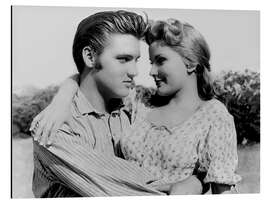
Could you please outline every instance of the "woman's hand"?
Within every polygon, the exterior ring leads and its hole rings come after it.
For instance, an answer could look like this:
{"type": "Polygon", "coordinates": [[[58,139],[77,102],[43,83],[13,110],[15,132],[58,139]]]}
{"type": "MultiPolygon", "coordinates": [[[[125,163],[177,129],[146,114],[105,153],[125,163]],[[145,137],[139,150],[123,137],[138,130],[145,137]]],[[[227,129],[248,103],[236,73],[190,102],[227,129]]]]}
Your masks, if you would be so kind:
{"type": "Polygon", "coordinates": [[[202,192],[202,185],[200,181],[198,180],[196,176],[193,175],[188,178],[184,180],[173,184],[170,190],[170,195],[194,195],[201,194],[202,192]]]}
{"type": "Polygon", "coordinates": [[[52,103],[47,107],[34,118],[31,124],[30,131],[32,131],[32,135],[35,141],[38,141],[40,145],[47,146],[45,145],[50,145],[52,141],[52,139],[51,135],[54,135],[64,122],[67,122],[70,115],[71,114],[70,109],[71,103],[62,103],[60,106],[60,103],[52,103]]]}
{"type": "Polygon", "coordinates": [[[161,192],[165,192],[163,193],[169,194],[172,186],[172,184],[156,184],[158,185],[152,184],[152,187],[156,190],[157,190],[161,192]]]}
{"type": "Polygon", "coordinates": [[[155,181],[149,184],[152,187],[157,190],[161,192],[163,192],[169,195],[189,195],[201,194],[202,192],[202,185],[195,175],[193,175],[188,178],[182,181],[180,181],[173,183],[160,183],[160,181],[155,181]]]}

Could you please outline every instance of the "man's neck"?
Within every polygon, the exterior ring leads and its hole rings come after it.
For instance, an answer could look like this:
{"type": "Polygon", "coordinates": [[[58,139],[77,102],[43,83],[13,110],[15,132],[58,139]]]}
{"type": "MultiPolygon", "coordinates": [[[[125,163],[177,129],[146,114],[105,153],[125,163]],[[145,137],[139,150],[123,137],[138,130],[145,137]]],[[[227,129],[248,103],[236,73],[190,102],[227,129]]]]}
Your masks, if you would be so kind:
{"type": "Polygon", "coordinates": [[[95,109],[102,113],[109,113],[107,106],[109,101],[108,101],[102,96],[97,87],[97,85],[93,79],[92,77],[87,77],[87,76],[82,79],[80,84],[79,87],[82,92],[86,98],[95,109]]]}

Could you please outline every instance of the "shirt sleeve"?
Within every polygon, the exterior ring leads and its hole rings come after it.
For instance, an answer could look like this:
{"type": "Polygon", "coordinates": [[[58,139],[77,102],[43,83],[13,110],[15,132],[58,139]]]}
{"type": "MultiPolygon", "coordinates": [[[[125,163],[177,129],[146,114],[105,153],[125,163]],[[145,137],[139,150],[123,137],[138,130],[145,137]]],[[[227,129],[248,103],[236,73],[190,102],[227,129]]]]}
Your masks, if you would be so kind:
{"type": "Polygon", "coordinates": [[[150,181],[148,174],[143,170],[133,164],[114,156],[107,156],[94,150],[93,148],[89,147],[89,144],[85,144],[80,137],[80,135],[76,135],[64,130],[60,130],[54,137],[54,141],[50,147],[46,148],[35,143],[39,148],[36,152],[41,160],[42,164],[46,166],[57,179],[63,184],[83,196],[116,196],[139,195],[154,195],[163,194],[146,185],[146,181],[150,181]]]}
{"type": "Polygon", "coordinates": [[[208,163],[206,167],[207,171],[206,177],[204,178],[204,182],[213,182],[217,183],[233,185],[240,181],[241,177],[235,173],[237,168],[238,163],[237,146],[237,139],[235,127],[233,117],[227,112],[218,112],[214,118],[208,136],[206,139],[206,145],[204,158],[207,159],[203,162],[208,163]]]}

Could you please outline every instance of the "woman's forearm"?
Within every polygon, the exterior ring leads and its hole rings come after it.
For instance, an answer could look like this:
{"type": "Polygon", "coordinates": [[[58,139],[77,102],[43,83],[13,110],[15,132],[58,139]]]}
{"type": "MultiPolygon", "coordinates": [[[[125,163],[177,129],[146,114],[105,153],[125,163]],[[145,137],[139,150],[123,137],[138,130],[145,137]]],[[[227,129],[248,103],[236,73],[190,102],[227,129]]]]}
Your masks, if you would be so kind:
{"type": "Polygon", "coordinates": [[[79,80],[79,75],[77,74],[75,74],[71,76],[64,81],[62,83],[59,88],[59,89],[52,102],[53,103],[62,103],[63,100],[66,104],[67,101],[71,101],[73,97],[78,89],[79,85],[78,86],[79,80]]]}
{"type": "Polygon", "coordinates": [[[202,192],[202,186],[201,182],[197,179],[197,177],[193,175],[185,180],[175,183],[171,185],[169,194],[172,195],[182,195],[195,194],[201,194],[202,192]]]}

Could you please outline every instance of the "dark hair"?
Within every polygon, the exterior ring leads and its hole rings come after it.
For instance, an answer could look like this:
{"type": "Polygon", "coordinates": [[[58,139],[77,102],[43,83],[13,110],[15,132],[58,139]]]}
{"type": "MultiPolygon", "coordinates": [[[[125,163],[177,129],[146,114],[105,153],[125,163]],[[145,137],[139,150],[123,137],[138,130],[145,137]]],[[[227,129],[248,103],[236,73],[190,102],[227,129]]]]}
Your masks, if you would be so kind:
{"type": "Polygon", "coordinates": [[[107,40],[110,34],[117,34],[115,33],[124,34],[130,34],[139,39],[143,37],[147,28],[147,24],[144,20],[143,17],[135,13],[121,10],[117,11],[110,11],[100,12],[92,15],[82,20],[79,24],[74,38],[73,45],[73,57],[79,73],[82,73],[83,69],[85,65],[84,61],[82,57],[82,50],[87,46],[89,46],[97,56],[101,54],[106,44],[106,40],[107,40]]]}
{"type": "Polygon", "coordinates": [[[158,41],[171,48],[180,54],[187,69],[188,74],[195,72],[197,79],[197,86],[199,97],[204,100],[211,100],[214,96],[214,92],[211,80],[210,73],[210,66],[209,62],[210,58],[210,51],[207,43],[204,38],[194,27],[187,23],[182,23],[175,19],[169,19],[166,21],[159,21],[153,22],[146,33],[146,41],[148,45],[152,44],[153,42],[158,41]]]}

